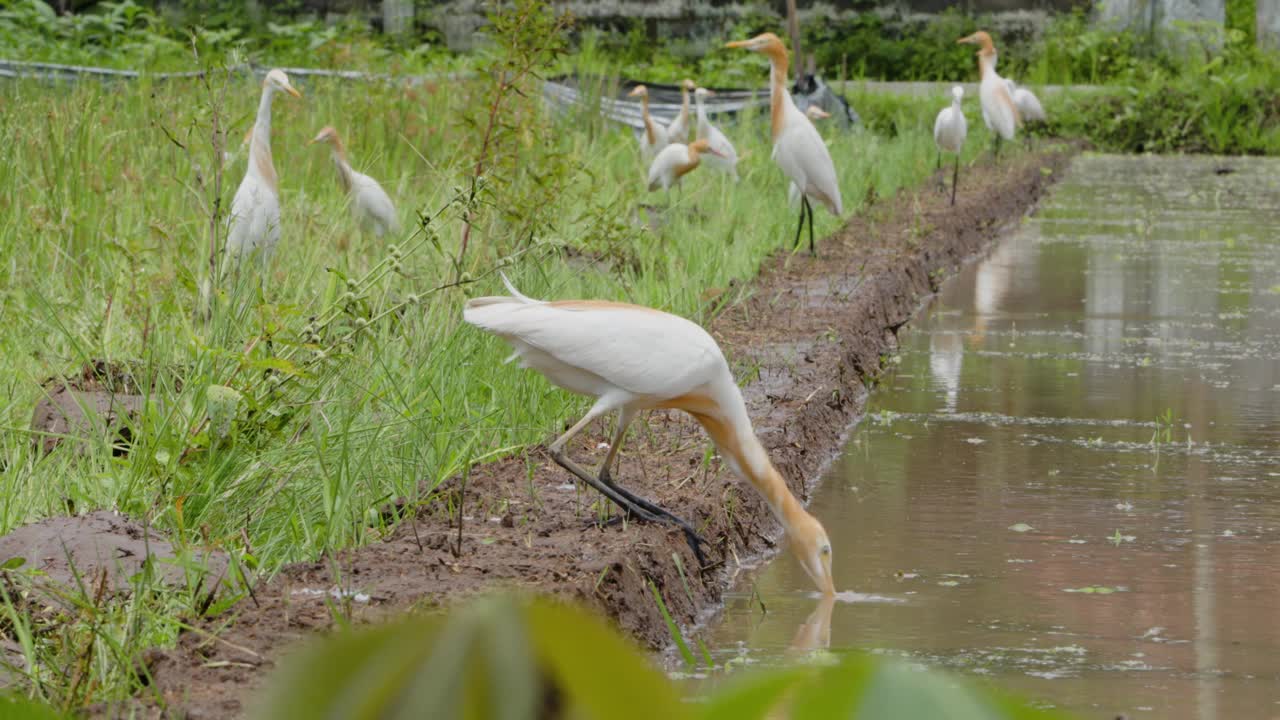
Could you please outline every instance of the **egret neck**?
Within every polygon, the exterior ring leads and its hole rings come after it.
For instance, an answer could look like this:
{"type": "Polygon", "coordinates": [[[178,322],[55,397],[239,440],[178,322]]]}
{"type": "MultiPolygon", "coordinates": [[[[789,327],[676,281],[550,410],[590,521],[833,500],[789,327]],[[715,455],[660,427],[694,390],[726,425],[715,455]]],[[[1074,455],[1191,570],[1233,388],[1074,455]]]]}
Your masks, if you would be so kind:
{"type": "Polygon", "coordinates": [[[350,165],[344,145],[339,136],[335,133],[332,138],[331,157],[337,169],[340,184],[345,192],[350,192],[353,184],[352,169],[350,165]]]}
{"type": "Polygon", "coordinates": [[[749,481],[761,495],[788,535],[792,535],[802,518],[807,518],[808,514],[790,491],[755,434],[744,401],[731,375],[726,375],[713,385],[707,394],[690,394],[673,399],[660,406],[681,409],[693,416],[709,434],[724,460],[735,474],[749,481]]]}
{"type": "Polygon", "coordinates": [[[657,143],[656,131],[649,110],[649,98],[647,92],[641,96],[643,122],[644,122],[647,139],[651,146],[657,143]]]}
{"type": "Polygon", "coordinates": [[[772,138],[776,141],[783,132],[785,125],[785,107],[791,100],[786,84],[789,67],[789,60],[785,47],[778,43],[769,45],[763,52],[769,57],[771,65],[771,124],[772,138]]]}
{"type": "Polygon", "coordinates": [[[700,141],[688,145],[688,162],[677,166],[675,169],[675,177],[680,178],[697,168],[700,163],[700,151],[705,143],[700,141]]]}
{"type": "Polygon", "coordinates": [[[250,171],[255,173],[274,192],[278,192],[278,177],[275,169],[270,145],[271,125],[271,112],[274,90],[268,83],[263,89],[250,143],[250,171]]]}

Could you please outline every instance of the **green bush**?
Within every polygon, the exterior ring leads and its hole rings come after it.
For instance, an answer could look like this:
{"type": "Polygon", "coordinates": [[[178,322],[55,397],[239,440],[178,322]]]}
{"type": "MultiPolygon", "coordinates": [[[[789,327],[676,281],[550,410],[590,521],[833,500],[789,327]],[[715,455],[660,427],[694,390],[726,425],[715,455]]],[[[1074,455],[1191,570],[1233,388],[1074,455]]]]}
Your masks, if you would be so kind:
{"type": "Polygon", "coordinates": [[[1192,55],[1177,70],[1148,66],[1128,74],[1132,84],[1072,98],[1051,113],[1051,130],[1061,135],[1090,138],[1100,149],[1119,152],[1180,152],[1230,154],[1271,154],[1280,152],[1280,97],[1272,80],[1280,70],[1280,60],[1251,46],[1242,32],[1230,31],[1223,52],[1204,63],[1192,55]]]}

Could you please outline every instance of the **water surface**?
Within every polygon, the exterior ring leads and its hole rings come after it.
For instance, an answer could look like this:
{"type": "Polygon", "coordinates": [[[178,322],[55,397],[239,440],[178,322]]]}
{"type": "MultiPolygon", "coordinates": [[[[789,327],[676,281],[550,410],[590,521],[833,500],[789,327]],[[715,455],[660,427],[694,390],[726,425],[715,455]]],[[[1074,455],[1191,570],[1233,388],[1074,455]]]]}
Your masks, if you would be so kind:
{"type": "MultiPolygon", "coordinates": [[[[896,368],[873,394],[867,415],[812,504],[833,538],[838,588],[865,594],[834,605],[829,647],[870,649],[985,678],[1086,718],[1280,718],[1280,247],[1275,219],[1280,208],[1280,162],[1260,159],[1094,157],[1081,157],[1037,213],[985,258],[949,280],[932,306],[903,331],[896,368]]],[[[777,663],[792,644],[826,643],[826,634],[805,623],[816,606],[807,577],[787,553],[743,580],[707,641],[720,660],[777,663]]]]}

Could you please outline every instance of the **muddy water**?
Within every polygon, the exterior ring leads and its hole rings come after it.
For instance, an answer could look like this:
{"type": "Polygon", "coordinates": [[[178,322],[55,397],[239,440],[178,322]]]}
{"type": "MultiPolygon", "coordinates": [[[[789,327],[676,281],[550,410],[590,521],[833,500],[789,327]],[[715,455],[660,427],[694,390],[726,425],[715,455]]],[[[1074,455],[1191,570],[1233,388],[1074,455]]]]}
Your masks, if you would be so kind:
{"type": "Polygon", "coordinates": [[[801,568],[787,555],[743,579],[706,641],[720,661],[779,662],[793,645],[868,649],[978,676],[1089,718],[1280,718],[1280,232],[1280,163],[1266,160],[1082,157],[1033,218],[1010,234],[989,257],[952,277],[932,305],[902,333],[896,367],[873,394],[868,413],[812,504],[834,540],[837,584],[847,591],[830,612],[829,629],[801,568]]]}

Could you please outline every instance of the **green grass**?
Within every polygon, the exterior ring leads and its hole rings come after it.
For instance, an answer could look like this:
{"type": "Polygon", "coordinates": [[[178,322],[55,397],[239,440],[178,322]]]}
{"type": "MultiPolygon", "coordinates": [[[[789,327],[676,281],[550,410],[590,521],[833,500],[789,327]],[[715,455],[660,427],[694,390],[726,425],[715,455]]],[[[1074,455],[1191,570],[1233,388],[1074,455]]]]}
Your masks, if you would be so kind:
{"type": "MultiPolygon", "coordinates": [[[[493,270],[501,265],[523,291],[536,297],[599,297],[645,304],[706,321],[703,291],[753,277],[765,255],[790,244],[795,223],[781,173],[770,160],[766,118],[751,115],[725,128],[744,156],[738,185],[706,169],[693,173],[656,233],[638,220],[642,205],[666,206],[663,194],[647,194],[632,133],[583,115],[549,122],[549,132],[520,134],[512,198],[482,194],[482,213],[463,269],[477,283],[435,291],[452,282],[460,225],[456,197],[470,169],[479,130],[465,118],[483,101],[467,83],[406,91],[397,85],[316,81],[302,84],[305,99],[275,101],[273,148],[282,194],[282,238],[259,301],[252,280],[238,297],[223,298],[211,327],[192,317],[207,259],[209,221],[192,190],[197,172],[212,182],[208,111],[198,86],[178,83],[56,86],[22,83],[0,84],[0,168],[0,265],[9,279],[0,292],[0,364],[8,369],[0,383],[0,532],[68,509],[110,508],[147,521],[184,547],[215,547],[260,572],[378,538],[377,507],[395,498],[427,503],[432,487],[469,466],[541,441],[585,410],[587,401],[556,389],[536,375],[503,363],[508,347],[461,322],[461,308],[468,295],[503,292],[493,270]],[[115,456],[106,438],[66,442],[46,457],[35,450],[29,424],[45,380],[98,358],[129,364],[147,397],[128,456],[115,456]],[[325,149],[304,143],[327,123],[343,132],[355,166],[378,178],[397,202],[407,228],[403,237],[379,242],[354,230],[325,149]],[[228,435],[211,432],[205,403],[212,385],[229,386],[245,397],[228,435]],[[564,186],[549,199],[536,194],[545,168],[562,168],[564,186]],[[535,201],[545,222],[531,239],[523,222],[535,201]],[[417,225],[417,212],[442,209],[426,234],[417,225]],[[192,149],[191,160],[159,127],[192,149]]],[[[828,133],[848,213],[856,212],[872,187],[880,197],[921,182],[933,169],[932,117],[945,98],[898,105],[894,135],[828,133]]],[[[100,687],[93,700],[129,690],[123,660],[173,634],[198,613],[198,594],[154,592],[79,622],[79,633],[101,636],[90,670],[100,687]]],[[[236,149],[256,107],[258,84],[240,78],[228,94],[229,138],[236,149]]],[[[77,640],[32,639],[29,658],[51,665],[76,655],[77,640]]],[[[244,170],[243,152],[228,168],[221,199],[228,204],[244,170]]],[[[63,703],[67,689],[44,677],[39,693],[63,703]]],[[[840,221],[820,210],[816,215],[820,237],[837,229],[840,221]]],[[[967,156],[986,146],[984,130],[973,129],[967,156]]]]}

